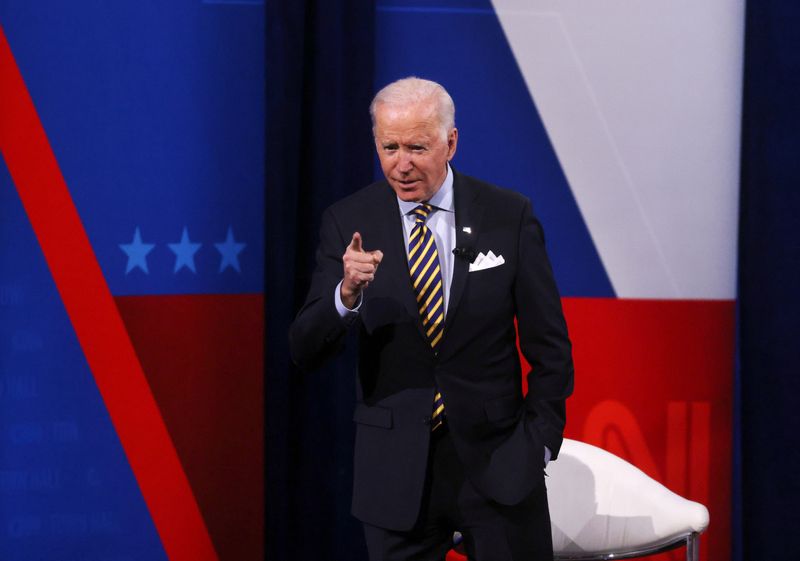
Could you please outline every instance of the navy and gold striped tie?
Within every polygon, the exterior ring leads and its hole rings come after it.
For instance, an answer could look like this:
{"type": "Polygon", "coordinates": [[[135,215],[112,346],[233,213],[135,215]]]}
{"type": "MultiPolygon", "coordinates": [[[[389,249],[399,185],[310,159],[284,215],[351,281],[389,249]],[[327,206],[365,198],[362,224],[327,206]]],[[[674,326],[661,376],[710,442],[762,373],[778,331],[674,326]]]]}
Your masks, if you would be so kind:
{"type": "MultiPolygon", "coordinates": [[[[431,347],[435,350],[442,339],[444,324],[444,298],[441,268],[435,241],[432,233],[426,225],[426,220],[433,209],[430,204],[421,204],[412,211],[416,221],[409,238],[409,265],[411,279],[424,329],[431,347]]],[[[434,404],[431,423],[432,431],[440,427],[444,418],[444,406],[441,393],[437,390],[434,397],[434,404]]]]}

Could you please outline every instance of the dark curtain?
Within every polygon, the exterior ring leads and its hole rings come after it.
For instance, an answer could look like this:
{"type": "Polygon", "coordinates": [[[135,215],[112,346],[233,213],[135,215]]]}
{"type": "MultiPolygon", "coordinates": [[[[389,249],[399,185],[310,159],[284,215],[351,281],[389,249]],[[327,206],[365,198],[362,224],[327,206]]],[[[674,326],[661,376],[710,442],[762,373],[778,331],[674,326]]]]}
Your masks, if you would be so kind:
{"type": "Polygon", "coordinates": [[[360,525],[349,515],[352,478],[354,363],[351,343],[342,361],[305,377],[292,368],[288,355],[287,329],[307,290],[311,274],[321,212],[333,202],[371,182],[373,175],[373,148],[368,110],[373,90],[374,38],[374,5],[360,0],[266,1],[267,35],[266,271],[266,509],[267,515],[266,548],[268,559],[277,561],[329,559],[355,561],[366,558],[360,525]]]}
{"type": "Polygon", "coordinates": [[[785,559],[797,557],[796,533],[800,527],[800,452],[797,435],[800,425],[800,244],[800,32],[800,5],[794,0],[760,0],[747,2],[739,264],[739,456],[737,463],[741,493],[735,507],[739,525],[734,537],[737,559],[785,559]]]}

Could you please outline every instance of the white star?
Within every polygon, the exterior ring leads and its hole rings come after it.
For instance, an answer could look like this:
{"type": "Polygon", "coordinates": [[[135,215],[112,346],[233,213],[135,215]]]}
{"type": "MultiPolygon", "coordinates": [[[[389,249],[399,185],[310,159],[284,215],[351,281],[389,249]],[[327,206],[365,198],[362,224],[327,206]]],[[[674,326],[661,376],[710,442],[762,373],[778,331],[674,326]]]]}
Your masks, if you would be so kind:
{"type": "Polygon", "coordinates": [[[198,251],[202,244],[198,243],[192,243],[189,238],[188,233],[188,229],[184,226],[181,239],[179,243],[175,243],[167,244],[170,249],[175,253],[176,259],[173,273],[177,273],[182,267],[187,267],[191,272],[196,273],[194,258],[195,253],[198,251]]]}
{"type": "Polygon", "coordinates": [[[146,244],[142,242],[138,225],[135,229],[133,240],[130,244],[119,244],[119,248],[127,254],[128,258],[126,269],[126,275],[131,272],[134,268],[140,268],[144,273],[149,274],[146,258],[149,253],[153,249],[155,244],[146,244]]]}
{"type": "Polygon", "coordinates": [[[239,272],[241,272],[238,257],[239,253],[246,247],[246,243],[239,243],[235,242],[231,225],[228,227],[227,236],[224,242],[214,244],[221,255],[222,259],[221,258],[219,273],[223,271],[229,266],[239,272]]]}

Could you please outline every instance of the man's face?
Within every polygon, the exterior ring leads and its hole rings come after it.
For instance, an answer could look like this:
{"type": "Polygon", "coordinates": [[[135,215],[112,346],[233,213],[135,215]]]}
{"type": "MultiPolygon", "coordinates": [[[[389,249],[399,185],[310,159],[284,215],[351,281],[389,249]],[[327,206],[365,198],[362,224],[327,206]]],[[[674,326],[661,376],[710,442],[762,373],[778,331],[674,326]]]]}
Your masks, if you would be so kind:
{"type": "Polygon", "coordinates": [[[455,153],[457,141],[457,132],[455,128],[450,131],[446,140],[442,138],[440,124],[433,102],[424,102],[416,104],[398,107],[382,104],[377,106],[375,112],[375,142],[382,170],[389,184],[401,200],[420,202],[429,200],[438,190],[445,178],[447,171],[446,164],[455,153]]]}

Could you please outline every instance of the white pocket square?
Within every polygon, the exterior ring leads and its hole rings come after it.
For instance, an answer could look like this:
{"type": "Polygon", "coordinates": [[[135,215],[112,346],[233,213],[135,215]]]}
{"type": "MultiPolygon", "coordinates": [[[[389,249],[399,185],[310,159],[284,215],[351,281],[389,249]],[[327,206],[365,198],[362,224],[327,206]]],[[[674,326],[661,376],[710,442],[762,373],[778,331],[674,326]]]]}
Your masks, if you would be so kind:
{"type": "Polygon", "coordinates": [[[505,261],[502,255],[498,256],[491,251],[486,254],[480,252],[475,259],[469,266],[469,272],[479,271],[503,265],[505,261]]]}

